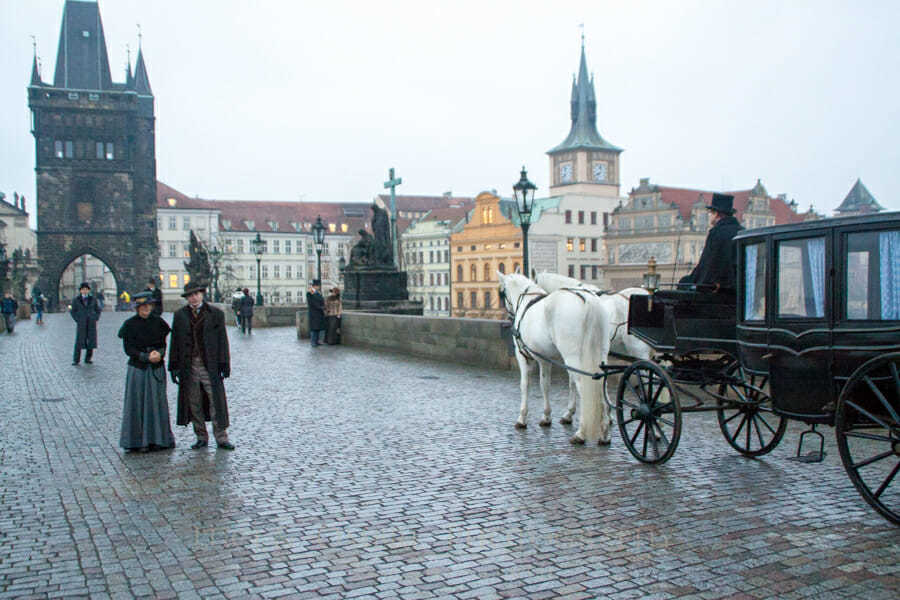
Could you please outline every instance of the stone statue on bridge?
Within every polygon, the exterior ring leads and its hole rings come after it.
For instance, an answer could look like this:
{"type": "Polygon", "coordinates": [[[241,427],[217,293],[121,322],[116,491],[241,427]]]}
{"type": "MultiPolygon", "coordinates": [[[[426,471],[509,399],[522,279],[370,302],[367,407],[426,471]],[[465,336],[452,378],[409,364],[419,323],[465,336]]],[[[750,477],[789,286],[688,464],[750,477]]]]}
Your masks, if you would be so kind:
{"type": "Polygon", "coordinates": [[[190,277],[190,281],[200,283],[207,285],[212,281],[212,271],[209,259],[208,251],[196,236],[192,229],[190,232],[190,245],[189,250],[190,260],[183,263],[190,277]]]}
{"type": "Polygon", "coordinates": [[[391,243],[389,218],[386,212],[374,203],[372,209],[373,213],[371,226],[374,236],[364,229],[359,229],[360,240],[352,247],[348,269],[354,270],[364,268],[393,269],[393,256],[391,243]]]}

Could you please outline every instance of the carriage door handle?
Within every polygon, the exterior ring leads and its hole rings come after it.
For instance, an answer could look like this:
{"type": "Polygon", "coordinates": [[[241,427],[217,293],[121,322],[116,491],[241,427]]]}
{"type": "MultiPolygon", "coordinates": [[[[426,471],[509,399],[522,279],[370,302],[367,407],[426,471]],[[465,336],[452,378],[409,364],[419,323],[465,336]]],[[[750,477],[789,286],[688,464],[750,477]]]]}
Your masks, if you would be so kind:
{"type": "Polygon", "coordinates": [[[763,361],[764,360],[769,360],[774,357],[774,354],[772,353],[767,353],[761,357],[763,361]]]}

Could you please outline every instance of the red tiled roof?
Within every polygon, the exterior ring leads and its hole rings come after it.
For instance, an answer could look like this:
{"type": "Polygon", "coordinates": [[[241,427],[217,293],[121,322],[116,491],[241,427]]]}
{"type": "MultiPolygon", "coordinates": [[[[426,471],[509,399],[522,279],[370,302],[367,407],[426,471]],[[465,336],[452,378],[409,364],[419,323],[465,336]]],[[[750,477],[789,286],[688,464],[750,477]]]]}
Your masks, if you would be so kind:
{"type": "MultiPolygon", "coordinates": [[[[708,205],[713,195],[712,191],[659,186],[655,186],[660,193],[662,201],[667,203],[676,205],[682,218],[686,220],[690,218],[691,212],[695,204],[701,201],[703,205],[708,205]]],[[[774,215],[776,225],[800,222],[804,220],[803,215],[796,213],[782,198],[769,198],[770,209],[774,215]]],[[[736,216],[739,221],[747,207],[752,190],[740,190],[738,191],[722,192],[734,196],[734,207],[736,211],[736,216]]]]}
{"type": "MultiPolygon", "coordinates": [[[[463,197],[435,196],[397,195],[396,197],[397,210],[422,212],[438,208],[444,207],[450,204],[457,204],[465,202],[471,202],[473,198],[463,197]]],[[[386,194],[382,194],[377,197],[388,207],[390,204],[390,195],[386,194]]]]}

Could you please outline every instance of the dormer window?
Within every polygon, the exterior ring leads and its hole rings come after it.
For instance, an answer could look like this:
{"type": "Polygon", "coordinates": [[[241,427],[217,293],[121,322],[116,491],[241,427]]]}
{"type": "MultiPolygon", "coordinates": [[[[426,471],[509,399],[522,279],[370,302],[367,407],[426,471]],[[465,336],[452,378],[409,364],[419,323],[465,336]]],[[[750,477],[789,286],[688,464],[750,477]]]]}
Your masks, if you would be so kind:
{"type": "Polygon", "coordinates": [[[231,226],[232,226],[231,220],[227,219],[222,219],[222,224],[225,230],[231,230],[231,226]]]}
{"type": "Polygon", "coordinates": [[[255,221],[251,220],[245,220],[244,223],[248,230],[253,230],[255,227],[255,221]]]}
{"type": "Polygon", "coordinates": [[[272,231],[278,231],[279,226],[279,222],[269,221],[267,222],[272,231]]]}
{"type": "Polygon", "coordinates": [[[301,232],[302,228],[300,223],[296,222],[289,222],[290,226],[297,232],[301,232]]]}

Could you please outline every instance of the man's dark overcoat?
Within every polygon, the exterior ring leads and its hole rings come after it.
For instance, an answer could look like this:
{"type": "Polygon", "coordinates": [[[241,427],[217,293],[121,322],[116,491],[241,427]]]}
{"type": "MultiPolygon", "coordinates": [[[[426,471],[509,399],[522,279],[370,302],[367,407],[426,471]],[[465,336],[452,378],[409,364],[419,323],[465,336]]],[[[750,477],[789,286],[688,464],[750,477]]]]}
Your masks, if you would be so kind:
{"type": "Polygon", "coordinates": [[[240,299],[239,308],[239,313],[241,317],[253,317],[253,311],[254,301],[251,296],[246,294],[240,299]]]}
{"type": "MultiPolygon", "coordinates": [[[[229,427],[229,416],[223,378],[230,376],[230,354],[224,315],[223,311],[204,302],[200,310],[204,318],[201,326],[203,345],[201,356],[208,372],[213,392],[212,400],[203,392],[204,421],[210,421],[209,402],[213,401],[217,421],[216,425],[223,429],[229,427]]],[[[169,356],[168,370],[178,376],[179,384],[177,412],[177,425],[187,425],[191,422],[189,404],[193,339],[191,331],[191,307],[187,305],[174,312],[173,317],[169,356]]]]}
{"type": "Polygon", "coordinates": [[[97,346],[97,321],[100,317],[101,313],[101,307],[94,296],[88,295],[85,300],[79,293],[72,302],[70,312],[71,317],[76,323],[76,338],[75,347],[79,349],[95,349],[97,346]]]}
{"type": "Polygon", "coordinates": [[[313,293],[307,292],[306,296],[307,300],[308,312],[309,330],[325,330],[327,325],[324,312],[325,304],[324,296],[317,290],[313,293]]]}
{"type": "Polygon", "coordinates": [[[718,283],[721,288],[731,291],[736,289],[736,250],[733,238],[743,228],[734,216],[726,216],[713,226],[709,232],[699,261],[692,272],[679,281],[683,284],[698,284],[713,285],[718,283]]]}

